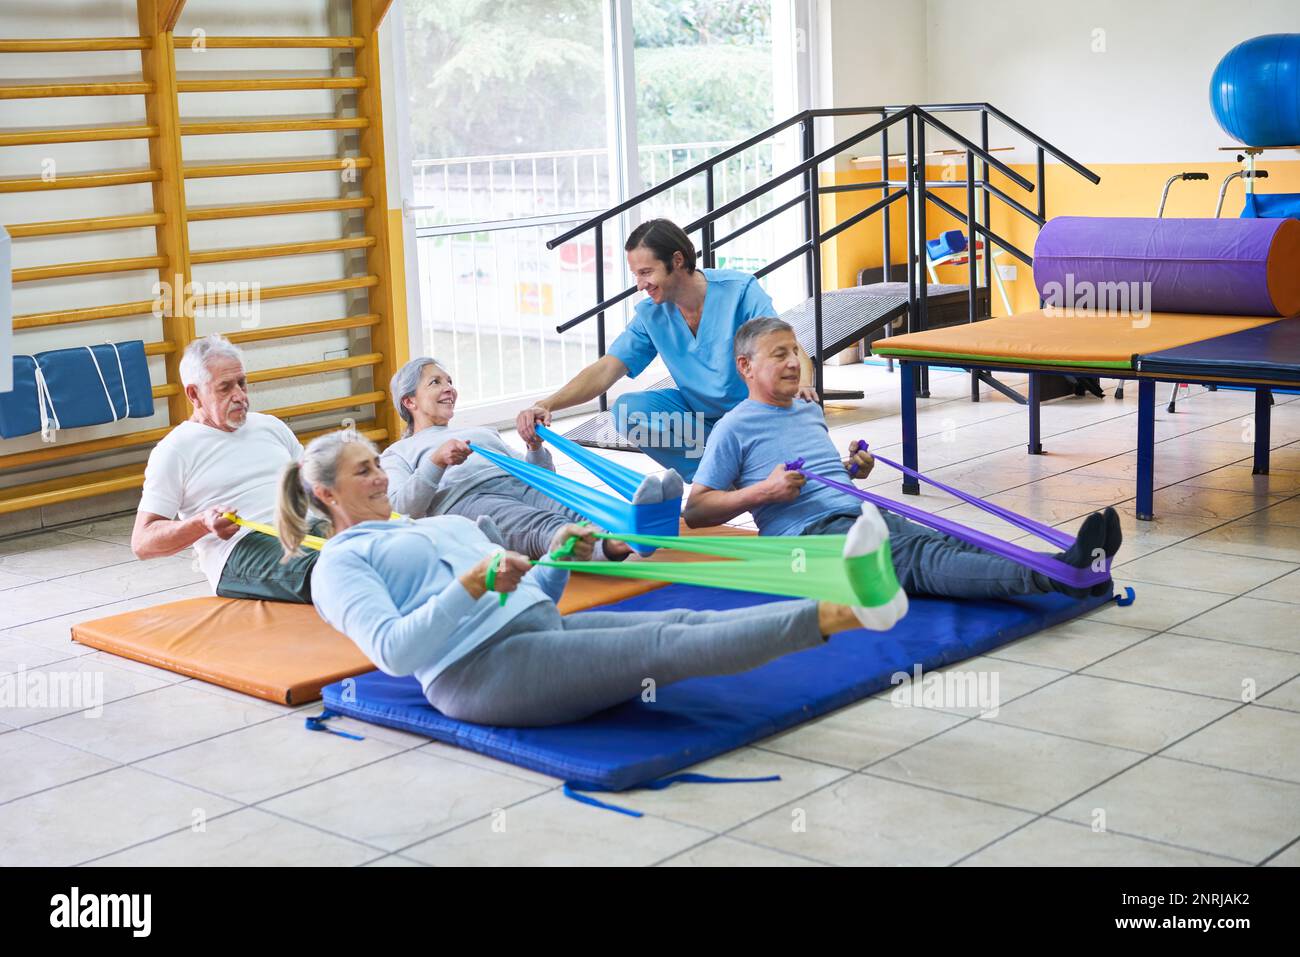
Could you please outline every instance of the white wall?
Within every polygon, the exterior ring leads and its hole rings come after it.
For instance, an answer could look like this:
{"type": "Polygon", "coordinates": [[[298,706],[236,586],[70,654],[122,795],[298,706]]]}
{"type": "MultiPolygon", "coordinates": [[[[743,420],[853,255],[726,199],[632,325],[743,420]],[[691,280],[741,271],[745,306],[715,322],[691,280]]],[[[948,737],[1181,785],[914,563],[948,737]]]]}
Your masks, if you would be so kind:
{"type": "MultiPolygon", "coordinates": [[[[816,105],[824,107],[893,103],[990,102],[1084,163],[1205,162],[1232,158],[1217,149],[1232,143],[1214,120],[1209,107],[1209,79],[1220,58],[1238,42],[1265,33],[1300,32],[1300,0],[1041,0],[817,0],[816,105]]],[[[862,127],[855,120],[837,118],[832,129],[837,140],[862,127]]],[[[968,135],[979,130],[975,123],[952,116],[952,125],[968,135]]],[[[999,140],[996,123],[992,142],[1016,146],[1019,141],[1008,131],[999,140]]],[[[1011,154],[1016,161],[1032,161],[1032,151],[1011,154]]],[[[1276,158],[1300,159],[1299,153],[1276,158]]]]}
{"type": "MultiPolygon", "coordinates": [[[[1233,142],[1216,124],[1209,106],[1209,79],[1220,58],[1235,44],[1259,34],[1300,31],[1300,1],[1284,0],[1094,0],[1088,4],[1065,0],[927,0],[927,99],[933,102],[962,100],[990,102],[1083,163],[1205,162],[1232,158],[1216,150],[1233,142]]],[[[1300,160],[1299,153],[1282,156],[1300,160]]]]}

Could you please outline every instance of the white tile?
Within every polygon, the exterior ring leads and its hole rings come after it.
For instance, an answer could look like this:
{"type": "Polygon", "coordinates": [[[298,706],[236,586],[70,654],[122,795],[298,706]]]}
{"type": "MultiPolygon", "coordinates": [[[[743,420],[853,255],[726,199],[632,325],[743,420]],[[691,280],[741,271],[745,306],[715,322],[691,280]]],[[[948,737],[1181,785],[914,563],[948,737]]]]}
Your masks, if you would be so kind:
{"type": "Polygon", "coordinates": [[[1296,570],[1298,566],[1292,563],[1240,556],[1227,560],[1223,556],[1175,544],[1156,553],[1114,566],[1113,572],[1117,578],[1236,595],[1257,587],[1296,570]]]}
{"type": "Polygon", "coordinates": [[[1112,602],[1093,612],[1087,618],[1091,621],[1112,623],[1134,628],[1163,631],[1229,600],[1224,594],[1186,588],[1151,584],[1130,579],[1117,572],[1114,577],[1115,592],[1122,593],[1125,587],[1133,587],[1135,594],[1135,602],[1125,607],[1112,602]]]}
{"type": "Polygon", "coordinates": [[[1070,737],[1105,745],[1153,753],[1217,719],[1237,707],[1236,703],[1202,696],[1082,675],[1072,675],[1007,704],[996,716],[985,716],[981,720],[1070,737]]]}
{"type": "Polygon", "coordinates": [[[825,866],[820,863],[726,837],[717,837],[672,857],[659,865],[667,867],[812,867],[825,866]]]}
{"type": "Polygon", "coordinates": [[[872,698],[850,706],[760,742],[759,747],[805,759],[856,770],[962,722],[965,718],[926,708],[897,707],[886,698],[872,698]]]}
{"type": "Polygon", "coordinates": [[[133,561],[81,573],[58,579],[54,582],[79,591],[103,596],[105,600],[116,601],[152,594],[180,586],[197,584],[206,581],[195,561],[181,557],[152,559],[147,562],[133,561]]]}
{"type": "Polygon", "coordinates": [[[172,779],[218,793],[245,803],[254,803],[317,782],[397,752],[397,747],[372,737],[359,742],[334,735],[306,731],[301,717],[293,713],[142,761],[140,766],[172,779]]]}
{"type": "Polygon", "coordinates": [[[1248,593],[1249,597],[1274,601],[1282,601],[1300,605],[1300,570],[1286,575],[1248,593]]]}
{"type": "Polygon", "coordinates": [[[1300,676],[1279,686],[1258,699],[1259,703],[1270,707],[1279,708],[1300,712],[1300,676]]]}
{"type": "MultiPolygon", "coordinates": [[[[557,791],[552,791],[476,820],[403,851],[403,856],[425,863],[443,866],[562,866],[583,865],[606,866],[645,866],[671,856],[713,836],[710,832],[652,816],[634,819],[622,814],[577,803],[557,791]]],[[[619,803],[620,795],[600,795],[611,803],[619,803]]]]}
{"type": "Polygon", "coordinates": [[[0,709],[0,720],[14,727],[34,726],[73,714],[81,721],[96,721],[101,708],[110,703],[164,687],[165,683],[139,673],[80,656],[15,673],[8,678],[0,677],[0,682],[10,682],[13,696],[12,703],[0,709]]]}
{"type": "Polygon", "coordinates": [[[1300,833],[1300,785],[1158,757],[1153,757],[1055,811],[1053,816],[1089,825],[1102,820],[1106,830],[1256,863],[1286,845],[1300,833]]]}
{"type": "Polygon", "coordinates": [[[207,867],[338,867],[355,866],[380,858],[384,852],[251,807],[210,819],[199,829],[188,828],[94,861],[96,866],[207,867]]]}
{"type": "Polygon", "coordinates": [[[1300,672],[1300,655],[1233,643],[1167,634],[1157,636],[1085,669],[1084,673],[1138,684],[1215,697],[1240,702],[1263,695],[1300,672]]]}
{"type": "Polygon", "coordinates": [[[204,693],[187,686],[171,685],[106,704],[101,715],[95,719],[79,714],[66,716],[36,726],[36,731],[41,735],[123,763],[129,763],[275,718],[263,708],[204,693]]]}
{"type": "Polygon", "coordinates": [[[950,864],[1034,818],[1031,814],[932,790],[859,774],[845,779],[736,829],[734,837],[796,855],[842,866],[932,866],[950,864]]]}
{"type": "Polygon", "coordinates": [[[1208,867],[1241,866],[1238,862],[1221,857],[1100,830],[1094,830],[1090,827],[1049,818],[1042,818],[1000,840],[961,862],[958,866],[1027,867],[1208,867]]]}
{"type": "Polygon", "coordinates": [[[1164,752],[1164,756],[1300,783],[1300,714],[1274,708],[1244,707],[1186,738],[1164,752]]]}
{"type": "Polygon", "coordinates": [[[5,767],[5,773],[0,776],[0,803],[50,788],[116,767],[115,763],[89,753],[54,742],[24,731],[18,730],[0,735],[0,767],[5,767]]]}
{"type": "Polygon", "coordinates": [[[211,794],[165,780],[131,767],[123,767],[0,805],[0,859],[10,866],[71,866],[171,832],[190,828],[194,821],[235,809],[235,805],[211,794]]]}
{"type": "Polygon", "coordinates": [[[1156,632],[1146,629],[1134,628],[1082,616],[994,649],[988,657],[1068,671],[1075,671],[1144,640],[1156,632]]]}
{"type": "Polygon", "coordinates": [[[1272,559],[1293,563],[1300,562],[1300,528],[1290,526],[1249,524],[1243,519],[1203,533],[1185,541],[1185,547],[1228,555],[1272,559]]]}
{"type": "Polygon", "coordinates": [[[1300,619],[1294,604],[1240,596],[1202,614],[1176,625],[1170,630],[1174,633],[1233,642],[1300,654],[1300,619]]]}
{"type": "Polygon", "coordinates": [[[907,783],[916,784],[1000,804],[1042,813],[1140,760],[1143,755],[1130,751],[982,721],[969,722],[932,738],[872,766],[869,773],[907,783]]]}
{"type": "Polygon", "coordinates": [[[444,759],[421,751],[409,751],[383,759],[264,803],[266,809],[392,852],[543,792],[544,788],[510,777],[444,759]]]}

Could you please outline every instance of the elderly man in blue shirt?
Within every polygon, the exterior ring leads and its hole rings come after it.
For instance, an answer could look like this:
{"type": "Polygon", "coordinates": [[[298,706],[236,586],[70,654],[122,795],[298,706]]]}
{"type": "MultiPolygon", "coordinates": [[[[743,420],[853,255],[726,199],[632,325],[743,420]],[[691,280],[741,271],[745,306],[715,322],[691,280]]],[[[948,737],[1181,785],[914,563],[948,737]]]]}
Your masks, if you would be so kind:
{"type": "MultiPolygon", "coordinates": [[[[516,428],[526,443],[534,441],[536,423],[550,424],[552,413],[592,400],[625,376],[638,377],[657,355],[661,356],[678,387],[627,393],[616,399],[611,410],[618,430],[659,464],[676,470],[686,482],[692,480],[713,424],[747,396],[747,387],[737,372],[733,356],[735,334],[748,319],[777,315],[773,303],[752,275],[732,270],[697,268],[694,245],[680,228],[664,218],[646,221],[632,232],[625,246],[628,264],[646,298],[637,305],[634,318],[601,358],[585,368],[557,392],[518,414],[516,428]]],[[[815,402],[811,362],[803,358],[799,398],[815,402]]]]}

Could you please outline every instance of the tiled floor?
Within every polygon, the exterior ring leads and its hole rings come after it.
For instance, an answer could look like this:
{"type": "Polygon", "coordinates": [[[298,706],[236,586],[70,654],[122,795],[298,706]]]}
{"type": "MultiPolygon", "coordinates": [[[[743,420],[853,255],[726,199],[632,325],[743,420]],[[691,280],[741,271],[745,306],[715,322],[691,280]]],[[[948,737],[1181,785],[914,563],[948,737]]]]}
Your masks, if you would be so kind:
{"type": "MultiPolygon", "coordinates": [[[[208,592],[189,555],[141,565],[128,549],[129,515],[0,542],[0,672],[88,673],[103,684],[102,714],[8,705],[0,713],[0,864],[332,864],[573,863],[702,865],[947,864],[1300,864],[1300,398],[1281,395],[1274,411],[1273,475],[1252,477],[1246,431],[1253,401],[1246,392],[1192,390],[1175,415],[1158,414],[1157,521],[1139,524],[1133,513],[1135,389],[1124,400],[1064,399],[1043,410],[1045,457],[1027,457],[1023,410],[996,394],[972,405],[965,376],[935,372],[932,399],[921,401],[922,469],[1031,515],[1070,528],[1097,506],[1118,504],[1128,537],[1115,578],[1137,589],[1137,604],[1105,609],[955,667],[999,677],[997,713],[895,707],[885,694],[712,761],[700,770],[727,775],[781,775],[777,783],[630,794],[621,801],[646,813],[638,820],[578,805],[564,798],[555,780],[400,732],[344,723],[365,741],[303,732],[302,717],[318,707],[282,708],[69,643],[70,622],[208,592]]],[[[896,380],[878,367],[829,368],[831,386],[866,388],[867,399],[829,409],[835,440],[866,438],[883,454],[897,456],[896,380]]],[[[1012,539],[1021,533],[972,508],[928,491],[919,501],[1012,539]]],[[[881,465],[869,484],[888,496],[898,493],[897,478],[881,465]]]]}

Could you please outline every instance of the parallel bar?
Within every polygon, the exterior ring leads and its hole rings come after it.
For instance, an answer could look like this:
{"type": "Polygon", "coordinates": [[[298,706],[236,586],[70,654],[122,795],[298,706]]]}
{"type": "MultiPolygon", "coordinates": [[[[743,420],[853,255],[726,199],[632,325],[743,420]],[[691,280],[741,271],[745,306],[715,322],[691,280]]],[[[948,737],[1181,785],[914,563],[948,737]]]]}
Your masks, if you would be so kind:
{"type": "MultiPolygon", "coordinates": [[[[823,243],[847,229],[877,212],[888,209],[897,200],[906,198],[908,192],[900,189],[889,195],[884,199],[852,215],[821,234],[820,239],[823,243]]],[[[886,275],[884,281],[889,281],[886,275]]]]}
{"type": "Polygon", "coordinates": [[[188,222],[219,220],[265,216],[364,209],[372,207],[375,201],[369,197],[352,198],[209,206],[188,208],[188,222]]]}
{"type": "Polygon", "coordinates": [[[0,194],[26,192],[34,192],[63,189],[93,188],[153,182],[161,180],[161,173],[157,170],[138,170],[132,171],[107,172],[61,176],[50,180],[44,180],[39,177],[31,178],[20,178],[0,180],[0,194]]]}
{"type": "Polygon", "coordinates": [[[356,368],[374,366],[382,362],[384,357],[378,353],[369,354],[273,368],[251,372],[246,375],[249,384],[320,374],[356,368]]]}
{"type": "Polygon", "coordinates": [[[298,242],[209,250],[191,253],[191,263],[196,264],[250,260],[312,254],[369,247],[374,245],[375,239],[371,235],[310,242],[298,242]]]}
{"type": "Polygon", "coordinates": [[[0,514],[4,514],[136,488],[143,485],[143,465],[134,465],[104,471],[64,477],[50,482],[15,487],[0,491],[0,514]]]}
{"type": "Polygon", "coordinates": [[[1057,159],[1069,167],[1078,174],[1091,181],[1094,185],[1100,183],[1100,177],[1069,156],[1035,134],[990,104],[982,104],[984,110],[998,118],[1002,123],[1049,152],[1057,159]]]}
{"type": "Polygon", "coordinates": [[[547,242],[547,248],[551,250],[594,227],[596,223],[612,218],[639,205],[649,198],[690,179],[708,167],[722,162],[802,121],[809,115],[809,111],[804,111],[739,143],[664,181],[652,188],[587,220],[547,242]]]}
{"type": "Polygon", "coordinates": [[[805,241],[788,252],[755,271],[754,276],[759,279],[799,257],[807,255],[811,250],[813,241],[805,241]]]}
{"type": "Polygon", "coordinates": [[[89,127],[58,129],[35,129],[0,133],[0,147],[26,145],[38,145],[79,142],[94,142],[151,138],[159,135],[157,126],[140,125],[110,127],[89,127]]]}
{"type": "Polygon", "coordinates": [[[151,444],[160,440],[171,431],[170,425],[159,428],[139,431],[80,442],[47,446],[26,451],[0,456],[0,468],[7,469],[19,468],[101,452],[116,451],[151,444]]]}
{"type": "Polygon", "coordinates": [[[345,169],[368,169],[371,165],[371,159],[365,156],[270,161],[240,161],[221,163],[198,164],[184,167],[183,174],[185,179],[278,174],[340,170],[345,169]]]}
{"type": "MultiPolygon", "coordinates": [[[[1014,245],[997,234],[976,222],[973,226],[974,231],[979,232],[981,236],[1001,247],[1029,266],[1033,265],[1032,257],[1020,250],[1014,245]]],[[[926,197],[961,222],[966,223],[965,214],[933,194],[927,193],[926,197]]]]}
{"type": "Polygon", "coordinates": [[[329,89],[359,89],[365,86],[366,80],[361,77],[297,77],[230,79],[177,80],[177,90],[181,93],[248,91],[279,91],[329,89]]]}
{"type": "MultiPolygon", "coordinates": [[[[203,41],[202,46],[211,49],[273,49],[326,48],[359,49],[365,46],[364,38],[359,36],[318,36],[296,37],[283,36],[267,37],[243,36],[226,36],[218,37],[208,36],[203,41]]],[[[198,45],[192,46],[182,44],[177,49],[201,49],[198,45]]]]}
{"type": "Polygon", "coordinates": [[[733,240],[768,221],[795,206],[806,201],[806,193],[800,194],[772,209],[722,237],[714,240],[713,245],[715,249],[733,240]]]}
{"type": "Polygon", "coordinates": [[[266,414],[282,419],[299,416],[382,403],[388,394],[383,391],[373,391],[373,392],[327,400],[321,400],[267,410],[266,414]]]}
{"type": "MultiPolygon", "coordinates": [[[[973,323],[977,320],[978,280],[978,258],[973,237],[969,244],[968,253],[968,322],[973,323]]],[[[967,223],[979,225],[976,214],[976,182],[974,168],[974,154],[967,150],[966,163],[967,223]]],[[[985,254],[986,261],[991,252],[986,243],[985,254]]],[[[974,389],[974,379],[972,385],[974,389]]]]}
{"type": "Polygon", "coordinates": [[[143,300],[105,306],[27,314],[13,317],[13,330],[78,323],[102,319],[149,315],[153,314],[157,300],[143,300]]]}
{"type": "Polygon", "coordinates": [[[193,120],[180,123],[181,135],[215,135],[304,131],[321,131],[363,129],[369,125],[369,121],[363,117],[302,116],[248,120],[193,120]]]}
{"type": "Polygon", "coordinates": [[[160,212],[134,215],[115,216],[15,224],[8,225],[6,228],[12,238],[20,238],[41,236],[157,226],[164,222],[164,216],[160,212]]]}
{"type": "Polygon", "coordinates": [[[166,256],[148,256],[110,260],[90,261],[16,269],[12,271],[12,282],[17,283],[78,276],[84,276],[165,268],[167,263],[166,256]]]}
{"type": "Polygon", "coordinates": [[[135,95],[145,95],[153,92],[153,85],[147,82],[135,81],[117,81],[117,82],[45,84],[16,84],[0,86],[0,100],[49,98],[62,97],[135,95]]]}
{"type": "MultiPolygon", "coordinates": [[[[990,193],[1014,209],[1023,216],[1035,222],[1040,226],[1045,225],[1045,219],[1037,213],[1019,202],[992,183],[986,181],[981,184],[986,193],[990,193]]],[[[1040,194],[1039,200],[1045,199],[1040,194]]],[[[984,173],[987,177],[987,168],[984,173]]]]}
{"type": "MultiPolygon", "coordinates": [[[[360,288],[368,288],[376,286],[379,281],[378,276],[368,276],[281,285],[261,288],[258,295],[261,300],[265,300],[322,294],[360,288]]],[[[226,303],[229,297],[219,293],[195,300],[195,309],[204,309],[226,303]]]]}
{"type": "Polygon", "coordinates": [[[366,314],[337,319],[234,331],[225,334],[227,339],[236,344],[248,342],[271,340],[376,326],[382,319],[376,314],[366,314]]]}
{"type": "Polygon", "coordinates": [[[0,39],[0,53],[84,52],[130,50],[146,50],[151,48],[153,40],[149,37],[104,37],[98,38],[9,39],[0,39]]]}

